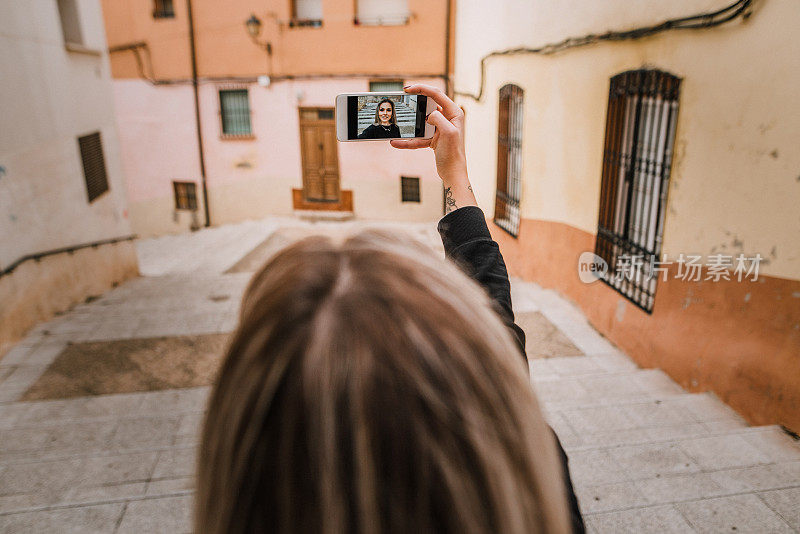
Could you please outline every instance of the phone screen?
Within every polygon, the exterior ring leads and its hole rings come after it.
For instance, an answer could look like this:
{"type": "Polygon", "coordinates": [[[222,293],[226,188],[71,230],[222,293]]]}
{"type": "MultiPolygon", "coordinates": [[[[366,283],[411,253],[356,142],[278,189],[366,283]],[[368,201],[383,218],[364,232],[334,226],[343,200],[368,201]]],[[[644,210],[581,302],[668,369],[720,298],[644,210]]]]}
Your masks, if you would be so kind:
{"type": "Polygon", "coordinates": [[[389,94],[374,93],[369,95],[347,96],[348,134],[348,140],[367,139],[382,139],[424,137],[427,100],[425,95],[389,94]]]}

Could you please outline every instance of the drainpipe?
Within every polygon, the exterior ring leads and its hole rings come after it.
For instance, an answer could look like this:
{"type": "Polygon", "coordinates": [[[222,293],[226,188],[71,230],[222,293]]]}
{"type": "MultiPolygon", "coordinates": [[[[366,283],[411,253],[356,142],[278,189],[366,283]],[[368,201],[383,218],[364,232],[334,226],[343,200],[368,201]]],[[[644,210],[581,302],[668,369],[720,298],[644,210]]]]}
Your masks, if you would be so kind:
{"type": "Polygon", "coordinates": [[[450,50],[451,46],[451,29],[453,12],[452,7],[452,0],[447,0],[446,9],[446,21],[445,44],[445,70],[444,75],[446,87],[445,91],[448,96],[452,98],[451,88],[452,88],[450,76],[451,58],[450,50]]]}
{"type": "Polygon", "coordinates": [[[201,176],[203,201],[206,227],[211,226],[208,198],[203,142],[201,130],[201,122],[199,102],[198,79],[195,40],[191,0],[187,0],[187,7],[190,47],[191,54],[192,74],[192,80],[194,96],[196,123],[196,129],[198,141],[198,147],[201,176]]]}
{"type": "MultiPolygon", "coordinates": [[[[444,70],[445,92],[449,98],[453,97],[451,90],[452,88],[450,76],[450,69],[451,59],[450,55],[451,41],[452,7],[452,0],[447,0],[446,7],[445,52],[445,66],[444,70]]],[[[446,201],[444,185],[442,185],[442,215],[446,215],[446,201]]]]}

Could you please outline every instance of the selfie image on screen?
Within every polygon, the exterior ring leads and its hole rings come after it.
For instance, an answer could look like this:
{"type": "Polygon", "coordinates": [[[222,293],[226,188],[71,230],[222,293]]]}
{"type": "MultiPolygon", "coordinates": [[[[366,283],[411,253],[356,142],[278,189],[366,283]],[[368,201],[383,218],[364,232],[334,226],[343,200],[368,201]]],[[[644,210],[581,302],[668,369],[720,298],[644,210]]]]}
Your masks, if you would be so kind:
{"type": "Polygon", "coordinates": [[[421,137],[424,131],[425,106],[427,98],[423,96],[413,95],[376,95],[354,96],[348,96],[348,110],[350,126],[348,138],[353,139],[383,139],[421,137]]]}

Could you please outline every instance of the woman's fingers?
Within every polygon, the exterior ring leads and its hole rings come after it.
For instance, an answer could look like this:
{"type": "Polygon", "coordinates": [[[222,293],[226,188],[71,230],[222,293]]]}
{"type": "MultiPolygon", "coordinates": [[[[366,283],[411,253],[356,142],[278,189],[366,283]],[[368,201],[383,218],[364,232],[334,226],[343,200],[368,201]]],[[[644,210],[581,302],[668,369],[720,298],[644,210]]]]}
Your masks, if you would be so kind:
{"type": "Polygon", "coordinates": [[[423,84],[415,84],[410,86],[405,87],[404,92],[412,94],[421,94],[431,98],[441,107],[443,115],[449,120],[460,115],[462,112],[461,108],[446,95],[441,89],[431,86],[423,84]]]}
{"type": "Polygon", "coordinates": [[[449,135],[458,134],[458,129],[439,111],[433,111],[425,121],[435,126],[440,135],[449,135]]]}
{"type": "Polygon", "coordinates": [[[405,140],[393,139],[389,142],[394,148],[405,149],[412,149],[425,148],[429,147],[431,143],[431,139],[423,139],[417,138],[415,139],[407,139],[405,140]]]}

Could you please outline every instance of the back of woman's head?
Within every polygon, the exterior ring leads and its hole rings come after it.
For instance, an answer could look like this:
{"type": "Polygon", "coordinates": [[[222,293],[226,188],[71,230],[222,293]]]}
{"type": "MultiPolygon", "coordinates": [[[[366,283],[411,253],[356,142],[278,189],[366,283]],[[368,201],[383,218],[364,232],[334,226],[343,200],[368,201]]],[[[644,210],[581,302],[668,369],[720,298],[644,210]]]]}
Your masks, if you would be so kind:
{"type": "Polygon", "coordinates": [[[337,245],[326,238],[308,238],[279,253],[252,279],[242,304],[240,321],[211,397],[199,458],[195,524],[198,533],[290,532],[357,533],[500,533],[567,532],[568,526],[563,484],[552,438],[537,407],[519,351],[482,290],[455,267],[419,245],[406,245],[386,234],[368,232],[337,245]]]}

